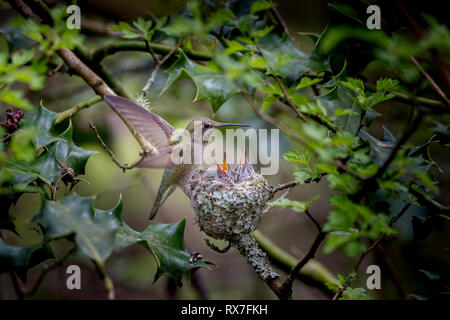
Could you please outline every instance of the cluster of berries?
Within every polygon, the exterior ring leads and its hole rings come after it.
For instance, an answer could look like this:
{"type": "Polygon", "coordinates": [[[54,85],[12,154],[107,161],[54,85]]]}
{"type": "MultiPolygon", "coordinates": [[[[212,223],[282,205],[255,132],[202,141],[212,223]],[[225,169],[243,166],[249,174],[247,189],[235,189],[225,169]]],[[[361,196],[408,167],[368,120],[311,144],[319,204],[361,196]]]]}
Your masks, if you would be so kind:
{"type": "MultiPolygon", "coordinates": [[[[21,110],[17,110],[16,112],[13,108],[8,108],[5,113],[6,119],[6,121],[0,124],[2,126],[6,129],[6,131],[4,135],[5,137],[9,136],[18,129],[18,126],[24,114],[25,113],[21,110]]],[[[8,139],[5,139],[5,143],[7,143],[8,139]]]]}

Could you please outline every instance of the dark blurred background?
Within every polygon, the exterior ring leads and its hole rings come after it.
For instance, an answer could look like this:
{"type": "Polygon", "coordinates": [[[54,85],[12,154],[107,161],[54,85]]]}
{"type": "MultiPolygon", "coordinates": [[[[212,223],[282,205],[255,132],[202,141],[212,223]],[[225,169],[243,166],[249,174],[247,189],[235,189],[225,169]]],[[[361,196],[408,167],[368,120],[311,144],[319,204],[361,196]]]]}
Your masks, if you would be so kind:
{"type": "MultiPolygon", "coordinates": [[[[132,163],[138,159],[139,146],[125,126],[103,101],[79,113],[73,119],[75,130],[74,140],[84,148],[99,151],[88,160],[84,180],[75,187],[76,192],[83,196],[97,195],[95,203],[98,208],[106,209],[114,206],[122,194],[124,207],[123,218],[132,228],[141,231],[149,225],[148,217],[163,171],[138,169],[122,172],[99,145],[88,125],[89,120],[94,122],[107,143],[122,162],[132,163]]],[[[426,215],[414,205],[396,224],[400,231],[397,240],[389,244],[386,250],[388,262],[375,252],[366,258],[360,270],[359,285],[365,287],[367,265],[376,263],[382,267],[382,290],[368,290],[375,298],[398,299],[400,295],[385,265],[390,263],[397,272],[402,284],[409,293],[426,294],[433,289],[428,279],[417,270],[421,269],[447,274],[450,266],[448,255],[442,252],[443,243],[449,244],[448,225],[435,225],[433,235],[425,240],[414,240],[411,225],[411,215],[426,215]]],[[[178,189],[161,208],[156,221],[167,223],[187,218],[185,240],[188,249],[201,252],[205,258],[215,263],[216,267],[197,271],[197,280],[211,299],[274,299],[274,295],[247,265],[243,257],[234,249],[224,254],[218,254],[207,247],[203,240],[205,236],[194,223],[194,215],[187,197],[178,189]]],[[[213,117],[219,121],[249,123],[255,128],[271,128],[269,124],[258,118],[242,97],[236,95],[214,115],[208,101],[192,102],[196,86],[188,79],[180,80],[161,96],[157,96],[165,83],[166,75],[161,71],[149,95],[152,111],[162,116],[175,127],[184,127],[189,120],[197,116],[213,117]]],[[[196,299],[200,297],[189,280],[185,278],[183,287],[177,289],[166,276],[152,284],[156,268],[154,259],[145,249],[136,246],[118,255],[114,254],[107,263],[108,272],[114,281],[117,299],[196,299]]],[[[111,36],[104,36],[106,26],[122,20],[130,22],[140,16],[148,17],[150,13],[158,17],[174,13],[185,6],[186,1],[167,0],[145,1],[98,0],[94,1],[79,1],[82,17],[82,32],[86,38],[84,45],[89,50],[101,43],[121,40],[111,36]]],[[[72,259],[63,266],[56,268],[47,275],[35,297],[42,299],[105,299],[103,284],[89,261],[72,259]],[[68,291],[65,286],[65,265],[76,263],[82,266],[82,290],[68,291]]],[[[263,219],[260,229],[277,244],[299,258],[305,254],[314,240],[316,231],[312,223],[304,215],[285,209],[273,208],[263,219]]],[[[279,10],[296,38],[301,49],[307,52],[312,50],[313,42],[298,32],[320,32],[326,27],[330,13],[326,1],[311,0],[307,1],[277,1],[279,10]]],[[[78,77],[58,73],[48,79],[44,90],[37,93],[27,92],[27,96],[36,106],[41,102],[52,111],[64,110],[92,96],[92,90],[78,77]]],[[[148,53],[122,52],[105,58],[104,65],[119,81],[129,95],[136,98],[155,66],[148,53]]],[[[370,127],[374,136],[381,137],[383,124],[398,137],[404,127],[409,108],[399,103],[389,102],[375,107],[383,115],[370,127]]],[[[321,198],[312,206],[311,211],[321,223],[325,223],[328,210],[328,190],[326,178],[319,182],[297,187],[289,194],[289,199],[308,200],[318,194],[321,198]]],[[[447,174],[450,170],[449,151],[439,147],[432,147],[432,157],[444,172],[435,172],[441,183],[439,201],[449,206],[450,178],[447,174]]],[[[349,274],[355,262],[339,251],[326,256],[320,251],[316,257],[333,273],[349,274]]],[[[407,1],[410,12],[423,11],[433,15],[441,24],[449,21],[442,1],[407,1]]],[[[28,194],[21,197],[12,211],[17,219],[29,219],[40,207],[39,195],[28,194]]],[[[294,287],[294,297],[301,299],[327,299],[328,295],[316,287],[297,281],[294,287]]],[[[279,175],[267,177],[271,185],[292,180],[292,165],[281,159],[279,175]]],[[[0,299],[13,299],[15,295],[9,275],[0,275],[0,299]]],[[[6,26],[15,16],[13,11],[4,7],[0,12],[0,26],[6,26]]],[[[300,124],[284,112],[271,111],[282,121],[293,127],[300,124]]],[[[281,133],[280,155],[291,148],[291,141],[281,133]]],[[[412,137],[413,144],[422,142],[429,136],[423,129],[412,137]]],[[[395,17],[395,5],[381,8],[382,16],[386,13],[395,17]]],[[[40,274],[36,267],[30,273],[30,283],[40,274]]],[[[369,79],[376,75],[376,70],[369,69],[363,74],[369,79]]],[[[8,234],[18,243],[27,241],[8,234]]],[[[5,45],[0,36],[0,49],[5,45]]],[[[432,125],[425,123],[422,129],[432,125]]]]}

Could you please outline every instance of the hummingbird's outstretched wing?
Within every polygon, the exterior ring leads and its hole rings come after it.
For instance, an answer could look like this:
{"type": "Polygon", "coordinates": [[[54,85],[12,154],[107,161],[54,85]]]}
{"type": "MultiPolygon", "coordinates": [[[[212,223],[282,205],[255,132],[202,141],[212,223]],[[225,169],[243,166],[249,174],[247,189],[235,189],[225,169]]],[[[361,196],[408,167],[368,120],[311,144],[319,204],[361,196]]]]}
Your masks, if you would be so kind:
{"type": "Polygon", "coordinates": [[[167,121],[155,114],[129,100],[119,96],[105,95],[104,97],[105,101],[109,104],[125,119],[134,127],[135,131],[142,135],[147,141],[159,151],[168,146],[168,140],[174,134],[174,129],[167,121]]]}
{"type": "Polygon", "coordinates": [[[171,155],[172,147],[166,147],[162,149],[158,154],[151,155],[144,158],[135,165],[139,168],[162,169],[167,169],[173,171],[177,169],[177,165],[172,161],[171,155]]]}

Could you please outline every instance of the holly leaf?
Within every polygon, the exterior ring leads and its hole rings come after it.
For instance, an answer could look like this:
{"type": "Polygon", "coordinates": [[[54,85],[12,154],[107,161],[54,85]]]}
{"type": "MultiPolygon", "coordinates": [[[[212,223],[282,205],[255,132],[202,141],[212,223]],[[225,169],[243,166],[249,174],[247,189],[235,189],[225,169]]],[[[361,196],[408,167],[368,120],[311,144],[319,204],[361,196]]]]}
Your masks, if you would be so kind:
{"type": "MultiPolygon", "coordinates": [[[[4,168],[11,176],[11,182],[16,190],[22,190],[32,182],[38,180],[50,186],[57,180],[61,170],[61,162],[68,167],[72,168],[74,172],[74,176],[84,174],[84,170],[87,160],[94,152],[76,146],[72,139],[73,128],[70,122],[68,128],[62,134],[57,137],[52,136],[54,140],[50,145],[46,144],[47,150],[31,161],[19,161],[16,159],[8,159],[4,164],[4,168]]],[[[46,141],[50,140],[48,137],[46,141]]],[[[40,140],[40,143],[44,140],[40,140]]]]}
{"type": "Polygon", "coordinates": [[[71,121],[68,127],[62,134],[58,136],[58,140],[56,150],[56,158],[67,166],[73,169],[76,176],[84,173],[85,166],[90,156],[95,152],[78,147],[73,141],[72,137],[73,133],[73,127],[71,121]]]}
{"type": "Polygon", "coordinates": [[[104,264],[114,249],[115,239],[117,228],[106,228],[94,219],[93,197],[80,197],[77,195],[73,194],[56,201],[51,201],[44,199],[41,209],[33,219],[43,227],[46,236],[52,238],[75,234],[75,253],[89,258],[94,262],[99,272],[105,279],[106,285],[111,280],[107,277],[104,264]]]}
{"type": "Polygon", "coordinates": [[[287,79],[289,81],[294,81],[307,71],[321,72],[322,71],[330,71],[327,62],[317,60],[314,56],[306,54],[298,50],[286,34],[281,37],[275,32],[270,32],[258,42],[258,44],[271,69],[277,75],[287,79]]]}
{"type": "Polygon", "coordinates": [[[84,168],[88,159],[94,152],[79,147],[72,141],[73,127],[70,121],[66,130],[58,136],[54,136],[54,124],[58,114],[47,109],[41,104],[36,114],[27,114],[22,121],[20,129],[13,134],[12,141],[13,143],[16,136],[26,132],[33,132],[32,139],[36,151],[44,149],[37,157],[34,155],[27,161],[10,157],[4,164],[3,168],[9,174],[11,183],[15,191],[24,191],[30,183],[37,180],[51,186],[57,179],[61,170],[61,163],[73,169],[75,175],[84,174],[84,168]]]}
{"type": "Polygon", "coordinates": [[[56,112],[51,111],[46,108],[41,104],[38,110],[37,114],[26,114],[22,121],[21,129],[31,129],[35,130],[35,135],[33,141],[37,150],[51,143],[57,139],[52,133],[55,121],[58,115],[56,112]]]}
{"type": "Polygon", "coordinates": [[[170,67],[166,71],[169,76],[166,82],[165,86],[160,95],[161,95],[184,73],[188,75],[193,81],[197,89],[196,95],[193,102],[203,99],[207,99],[211,104],[215,113],[222,105],[222,104],[239,91],[232,81],[220,72],[198,64],[189,59],[182,51],[178,60],[170,67]]]}
{"type": "Polygon", "coordinates": [[[0,274],[14,271],[26,283],[26,273],[28,269],[46,260],[54,258],[53,252],[49,246],[43,243],[36,244],[30,246],[22,247],[6,244],[0,237],[0,274]]]}
{"type": "Polygon", "coordinates": [[[316,98],[318,105],[327,111],[327,114],[334,115],[333,121],[344,130],[354,134],[359,126],[360,116],[362,111],[360,106],[350,99],[348,95],[349,90],[341,84],[339,84],[327,93],[316,98]]]}
{"type": "Polygon", "coordinates": [[[0,28],[0,34],[2,34],[5,38],[8,44],[10,52],[13,52],[19,49],[30,49],[36,42],[30,39],[23,34],[20,28],[11,26],[5,26],[7,27],[0,28]]]}
{"type": "Polygon", "coordinates": [[[157,262],[158,268],[154,280],[155,282],[162,275],[166,274],[171,277],[180,285],[183,274],[190,271],[194,272],[198,268],[207,266],[212,263],[200,259],[193,263],[190,263],[189,259],[191,255],[185,248],[184,240],[185,218],[178,223],[167,224],[154,222],[142,232],[135,231],[124,222],[121,216],[122,206],[122,200],[113,208],[109,210],[105,210],[95,209],[95,221],[106,228],[115,230],[117,228],[114,246],[116,251],[120,252],[126,248],[135,244],[139,244],[151,252],[157,262]]]}
{"type": "Polygon", "coordinates": [[[10,181],[13,187],[17,191],[24,190],[31,182],[38,180],[50,186],[57,179],[59,172],[58,164],[55,159],[56,146],[54,146],[37,158],[31,161],[19,161],[12,159],[8,159],[4,164],[4,169],[12,176],[10,181]]]}
{"type": "MultiPolygon", "coordinates": [[[[371,146],[370,156],[372,161],[378,165],[382,165],[389,155],[394,145],[392,142],[379,140],[371,135],[363,127],[360,131],[360,135],[364,140],[368,141],[371,146]]],[[[387,139],[387,135],[385,138],[387,139]]]]}

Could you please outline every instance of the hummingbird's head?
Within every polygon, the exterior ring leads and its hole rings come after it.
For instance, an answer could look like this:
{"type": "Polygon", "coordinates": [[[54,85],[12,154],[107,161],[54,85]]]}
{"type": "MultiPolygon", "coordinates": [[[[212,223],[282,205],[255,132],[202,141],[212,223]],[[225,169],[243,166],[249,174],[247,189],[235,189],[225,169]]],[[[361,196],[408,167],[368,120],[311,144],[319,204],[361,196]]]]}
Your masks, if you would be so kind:
{"type": "Polygon", "coordinates": [[[188,125],[186,129],[190,134],[192,138],[195,131],[201,133],[203,142],[207,142],[209,139],[214,129],[217,129],[223,127],[250,127],[246,124],[228,123],[221,123],[205,117],[200,117],[191,121],[188,125]]]}

